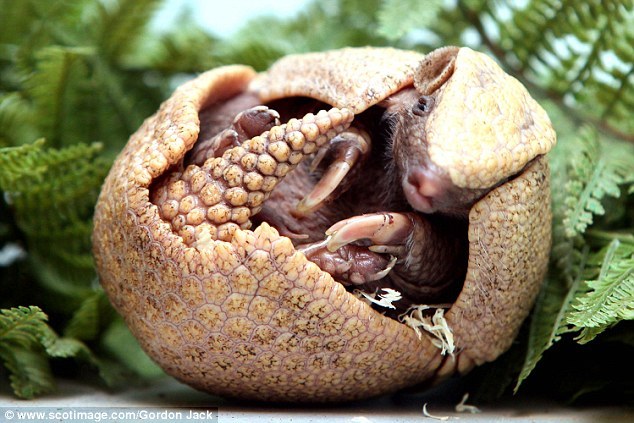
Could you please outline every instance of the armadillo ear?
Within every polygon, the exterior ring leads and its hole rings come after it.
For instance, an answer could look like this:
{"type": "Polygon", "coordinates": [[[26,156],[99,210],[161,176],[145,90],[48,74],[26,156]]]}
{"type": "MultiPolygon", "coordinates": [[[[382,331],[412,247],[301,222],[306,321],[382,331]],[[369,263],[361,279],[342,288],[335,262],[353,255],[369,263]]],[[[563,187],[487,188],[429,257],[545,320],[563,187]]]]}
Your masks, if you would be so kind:
{"type": "Polygon", "coordinates": [[[426,55],[419,65],[414,77],[414,86],[421,95],[430,95],[446,82],[450,78],[453,73],[455,60],[460,48],[453,46],[447,46],[435,50],[426,55]]]}

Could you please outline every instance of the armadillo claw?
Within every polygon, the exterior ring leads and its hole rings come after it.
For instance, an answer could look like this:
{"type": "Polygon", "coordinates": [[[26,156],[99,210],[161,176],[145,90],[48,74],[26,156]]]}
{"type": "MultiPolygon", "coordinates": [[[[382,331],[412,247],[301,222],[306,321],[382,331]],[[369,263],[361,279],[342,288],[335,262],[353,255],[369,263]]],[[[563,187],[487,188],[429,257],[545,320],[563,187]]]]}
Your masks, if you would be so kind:
{"type": "Polygon", "coordinates": [[[222,156],[226,150],[238,146],[246,140],[261,134],[280,124],[278,112],[265,106],[260,105],[244,110],[237,115],[230,126],[211,138],[198,141],[187,155],[184,163],[185,167],[191,164],[202,166],[207,159],[222,156]]]}
{"type": "Polygon", "coordinates": [[[357,216],[337,222],[326,231],[326,235],[329,236],[327,247],[329,251],[335,251],[343,246],[362,239],[368,239],[374,244],[382,247],[394,245],[403,245],[408,238],[414,227],[412,220],[405,214],[383,212],[357,216]]]}
{"type": "Polygon", "coordinates": [[[191,165],[202,166],[207,159],[221,155],[228,149],[239,145],[240,143],[239,134],[232,128],[227,128],[220,132],[212,138],[198,142],[188,154],[184,162],[185,166],[191,165]]]}
{"type": "Polygon", "coordinates": [[[369,281],[375,281],[380,280],[387,276],[389,273],[395,266],[397,262],[398,258],[396,256],[392,256],[387,266],[382,270],[378,272],[371,274],[367,275],[366,279],[369,281]]]}
{"type": "Polygon", "coordinates": [[[369,250],[376,253],[387,254],[394,256],[400,257],[404,255],[407,251],[406,245],[380,245],[376,244],[368,247],[369,250]]]}
{"type": "Polygon", "coordinates": [[[241,141],[251,138],[261,134],[266,131],[270,130],[272,127],[280,125],[280,116],[278,112],[263,105],[259,105],[248,109],[238,114],[234,120],[232,126],[241,137],[241,141]]]}
{"type": "Polygon", "coordinates": [[[335,192],[339,187],[339,194],[346,189],[342,183],[352,168],[369,156],[370,152],[370,137],[366,132],[350,127],[347,131],[332,139],[328,145],[318,151],[310,167],[311,171],[315,171],[318,166],[328,154],[334,155],[334,159],[325,172],[323,176],[310,193],[305,196],[297,205],[293,213],[298,216],[304,216],[317,210],[336,196],[335,192]]]}

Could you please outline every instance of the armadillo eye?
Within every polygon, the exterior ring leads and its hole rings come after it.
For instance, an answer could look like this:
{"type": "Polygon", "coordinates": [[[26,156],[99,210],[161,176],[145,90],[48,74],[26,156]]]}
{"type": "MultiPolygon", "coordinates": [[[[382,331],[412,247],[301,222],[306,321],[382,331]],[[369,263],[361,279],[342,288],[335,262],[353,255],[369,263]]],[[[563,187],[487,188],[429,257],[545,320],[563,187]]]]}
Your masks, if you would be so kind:
{"type": "Polygon", "coordinates": [[[413,107],[412,112],[419,116],[424,116],[430,112],[433,105],[433,98],[429,96],[421,96],[413,107]]]}

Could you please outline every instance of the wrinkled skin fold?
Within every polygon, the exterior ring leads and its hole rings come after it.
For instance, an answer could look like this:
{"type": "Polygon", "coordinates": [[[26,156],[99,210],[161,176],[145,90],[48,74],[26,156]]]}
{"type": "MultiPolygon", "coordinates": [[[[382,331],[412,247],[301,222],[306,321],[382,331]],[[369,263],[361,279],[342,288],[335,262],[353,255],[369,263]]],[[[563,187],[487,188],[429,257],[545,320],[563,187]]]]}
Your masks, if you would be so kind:
{"type": "MultiPolygon", "coordinates": [[[[233,66],[212,70],[179,88],[131,138],[106,179],[95,213],[94,247],[97,266],[104,289],[146,351],[167,373],[197,388],[221,395],[277,401],[338,401],[362,398],[389,392],[424,381],[433,382],[493,359],[507,349],[532,305],[545,271],[550,243],[549,176],[546,159],[540,155],[471,204],[463,218],[466,255],[464,277],[445,316],[452,330],[457,350],[453,356],[442,355],[429,336],[418,337],[412,329],[382,314],[346,291],[345,287],[303,254],[297,240],[282,235],[267,222],[267,199],[274,202],[284,177],[297,177],[291,153],[314,143],[304,155],[312,154],[356,120],[358,106],[320,98],[315,99],[340,108],[294,124],[282,117],[283,129],[274,120],[268,134],[241,142],[227,141],[221,157],[208,157],[195,148],[197,141],[208,139],[200,125],[205,110],[248,92],[260,103],[276,101],[276,94],[267,94],[260,88],[263,80],[247,67],[233,66]],[[278,152],[283,161],[251,160],[252,155],[277,157],[278,152]],[[240,162],[246,170],[237,182],[233,165],[240,162]],[[182,163],[202,163],[198,170],[189,171],[182,163]],[[307,123],[318,125],[318,133],[300,128],[307,123]],[[162,206],[177,197],[177,205],[162,206]],[[297,131],[305,135],[305,141],[297,139],[297,131]],[[266,217],[257,221],[258,211],[266,217]]],[[[395,92],[414,81],[411,70],[423,58],[415,53],[369,49],[370,61],[382,61],[386,53],[397,55],[392,75],[403,74],[402,81],[389,90],[395,92]]],[[[310,95],[304,87],[299,94],[310,95]]]]}

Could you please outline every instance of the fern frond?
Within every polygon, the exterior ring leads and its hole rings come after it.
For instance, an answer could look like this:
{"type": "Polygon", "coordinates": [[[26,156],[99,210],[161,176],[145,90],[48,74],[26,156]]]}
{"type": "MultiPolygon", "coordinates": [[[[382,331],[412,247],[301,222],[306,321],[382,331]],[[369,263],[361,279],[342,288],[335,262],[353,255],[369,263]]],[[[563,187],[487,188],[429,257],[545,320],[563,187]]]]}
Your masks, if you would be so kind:
{"type": "Polygon", "coordinates": [[[580,330],[570,323],[569,316],[578,300],[587,290],[585,281],[598,273],[595,254],[586,240],[586,229],[593,221],[593,215],[604,212],[606,198],[617,198],[624,184],[631,178],[632,168],[625,163],[634,163],[634,155],[626,144],[620,143],[618,149],[613,149],[606,139],[599,140],[597,132],[586,126],[576,131],[559,109],[553,108],[547,102],[546,106],[557,127],[560,138],[558,144],[550,155],[553,210],[553,242],[549,274],[539,295],[530,321],[527,353],[515,388],[515,392],[531,373],[546,351],[561,339],[562,335],[580,330]]]}
{"type": "Polygon", "coordinates": [[[0,348],[0,359],[5,368],[9,371],[11,387],[16,396],[26,399],[30,399],[43,394],[52,392],[55,388],[55,384],[46,355],[42,352],[19,348],[8,351],[0,348]]]}
{"type": "MultiPolygon", "coordinates": [[[[79,144],[62,149],[43,149],[41,141],[29,146],[20,147],[15,150],[8,149],[15,152],[27,150],[30,154],[25,154],[11,161],[14,167],[24,169],[27,165],[38,169],[35,171],[23,172],[21,179],[13,178],[12,183],[3,186],[7,200],[16,209],[19,220],[28,224],[21,229],[33,232],[46,229],[65,228],[67,223],[74,222],[90,217],[91,209],[102,181],[108,169],[109,163],[96,155],[102,148],[100,144],[85,145],[79,144]],[[50,221],[45,223],[43,217],[47,217],[50,221]]],[[[0,171],[4,178],[10,178],[11,170],[7,168],[0,171]]]]}
{"type": "Polygon", "coordinates": [[[0,167],[0,184],[6,200],[14,210],[18,226],[26,236],[32,259],[47,262],[62,275],[80,279],[86,287],[94,276],[90,244],[92,211],[102,182],[111,163],[97,155],[101,149],[100,144],[86,145],[80,144],[62,149],[42,149],[42,141],[34,144],[0,150],[0,162],[8,165],[0,167]]]}
{"type": "Polygon", "coordinates": [[[197,24],[192,12],[187,11],[176,17],[173,29],[157,34],[155,41],[145,49],[149,53],[135,58],[135,66],[140,67],[146,66],[167,74],[200,72],[210,69],[216,65],[213,54],[219,44],[219,40],[210,34],[197,24]]]}
{"type": "Polygon", "coordinates": [[[246,63],[260,70],[266,69],[275,60],[283,55],[311,51],[320,51],[348,46],[379,45],[387,45],[387,40],[377,32],[378,24],[375,12],[380,6],[379,0],[364,1],[358,0],[342,0],[335,3],[311,2],[297,17],[285,21],[271,17],[259,17],[250,21],[230,40],[220,45],[216,55],[217,63],[246,63]],[[325,38],[322,34],[329,34],[325,38]]]}
{"type": "Polygon", "coordinates": [[[489,48],[516,73],[536,83],[554,96],[564,99],[567,105],[576,109],[582,116],[589,117],[620,134],[632,134],[634,124],[630,118],[634,100],[634,2],[630,0],[592,0],[581,2],[570,1],[532,0],[516,3],[501,2],[489,0],[485,8],[471,7],[463,0],[459,4],[464,13],[486,40],[489,48]]]}
{"type": "MultiPolygon", "coordinates": [[[[50,146],[57,147],[95,140],[103,141],[112,154],[119,150],[129,136],[156,108],[165,95],[164,90],[168,85],[162,75],[152,75],[161,84],[148,86],[144,81],[145,72],[152,72],[151,68],[142,70],[130,69],[130,64],[120,57],[113,58],[108,54],[139,55],[137,39],[141,38],[146,24],[158,0],[137,2],[131,1],[111,2],[86,0],[50,2],[36,0],[21,3],[32,3],[32,7],[26,8],[30,13],[30,24],[15,30],[21,32],[11,47],[10,66],[0,69],[0,91],[14,91],[27,101],[29,121],[24,127],[31,130],[28,134],[19,133],[17,125],[5,127],[11,144],[28,142],[38,137],[46,138],[50,146]],[[138,37],[122,36],[130,27],[138,37]],[[108,50],[108,44],[122,51],[117,53],[108,50]],[[122,37],[126,40],[115,40],[122,37]]],[[[24,10],[14,7],[16,13],[21,16],[24,10]]]]}
{"type": "Polygon", "coordinates": [[[616,142],[610,139],[603,139],[603,152],[610,165],[618,176],[620,186],[628,193],[634,192],[634,144],[632,143],[616,142]]]}
{"type": "Polygon", "coordinates": [[[286,22],[276,17],[270,16],[259,17],[251,21],[231,39],[219,44],[217,49],[213,52],[215,60],[221,64],[241,63],[249,65],[258,70],[265,70],[276,60],[284,55],[308,51],[310,42],[309,26],[320,26],[326,12],[315,6],[316,13],[312,15],[315,19],[310,23],[301,15],[297,17],[295,22],[286,22]]]}
{"type": "Polygon", "coordinates": [[[581,249],[583,245],[583,240],[581,236],[575,233],[571,234],[567,229],[566,220],[570,213],[571,198],[576,198],[568,192],[572,181],[579,181],[575,167],[571,167],[571,158],[579,156],[585,159],[584,150],[581,146],[582,140],[563,115],[561,110],[550,103],[546,103],[547,111],[557,124],[557,131],[560,138],[557,145],[549,156],[551,169],[551,190],[553,215],[551,261],[554,267],[553,274],[563,282],[567,288],[571,287],[576,279],[581,276],[577,273],[584,268],[578,264],[583,261],[583,254],[581,249]]]}
{"type": "Polygon", "coordinates": [[[102,290],[98,290],[84,299],[79,308],[74,312],[73,316],[64,330],[64,336],[84,340],[93,340],[97,338],[101,329],[111,322],[112,318],[114,317],[112,309],[105,294],[102,290]]]}
{"type": "Polygon", "coordinates": [[[0,29],[0,43],[6,45],[17,46],[14,57],[22,70],[32,68],[32,53],[42,48],[55,44],[62,45],[85,44],[86,32],[82,24],[82,19],[86,6],[92,4],[93,0],[52,1],[40,0],[17,1],[9,0],[1,0],[0,5],[0,29]]]}
{"type": "Polygon", "coordinates": [[[15,44],[20,41],[19,36],[27,32],[31,22],[32,22],[32,11],[29,2],[17,2],[10,0],[0,0],[0,8],[4,12],[0,14],[0,27],[4,29],[0,33],[0,43],[6,45],[15,44]]]}
{"type": "Polygon", "coordinates": [[[47,316],[39,307],[31,306],[0,310],[0,339],[3,345],[9,344],[24,348],[28,348],[35,344],[41,343],[51,337],[50,329],[46,326],[47,316]]]}
{"type": "MultiPolygon", "coordinates": [[[[97,155],[103,147],[96,143],[91,145],[78,144],[62,149],[49,149],[43,150],[39,158],[40,165],[46,168],[45,176],[41,181],[33,180],[29,181],[23,180],[6,189],[12,204],[21,211],[27,208],[31,211],[39,211],[45,215],[49,212],[52,204],[59,215],[55,223],[61,224],[85,218],[95,198],[101,183],[108,169],[109,163],[97,155]]],[[[44,225],[50,229],[50,224],[41,223],[41,216],[30,215],[23,218],[33,221],[37,225],[44,225]]]]}
{"type": "Polygon", "coordinates": [[[602,215],[606,212],[600,201],[606,196],[619,197],[621,192],[619,186],[624,180],[620,164],[606,159],[601,150],[601,146],[596,132],[588,127],[583,127],[579,134],[578,151],[574,152],[569,161],[570,176],[566,188],[567,196],[564,203],[567,207],[564,219],[564,224],[567,236],[572,237],[577,234],[582,234],[593,221],[593,215],[602,215]]]}
{"type": "Polygon", "coordinates": [[[16,394],[23,398],[30,398],[43,393],[49,392],[54,388],[54,384],[43,345],[51,342],[55,335],[46,323],[48,318],[38,307],[32,306],[0,310],[0,359],[10,373],[11,386],[16,394]]]}
{"type": "MultiPolygon", "coordinates": [[[[561,136],[558,145],[550,155],[553,210],[553,242],[549,274],[539,295],[530,321],[527,353],[515,388],[515,392],[531,373],[546,351],[561,339],[562,335],[582,330],[571,322],[569,316],[573,313],[578,302],[588,291],[586,280],[597,275],[597,254],[592,252],[585,238],[587,227],[593,223],[593,215],[604,214],[606,198],[618,198],[622,187],[626,186],[631,177],[634,154],[627,144],[618,143],[619,148],[613,148],[607,139],[599,139],[598,134],[586,125],[576,132],[559,110],[552,109],[546,105],[557,126],[557,131],[561,136]]],[[[583,336],[590,336],[590,332],[597,332],[592,328],[584,328],[583,336]]],[[[612,234],[605,239],[612,240],[612,234]]]]}
{"type": "Polygon", "coordinates": [[[581,276],[585,272],[588,252],[586,248],[581,255],[580,260],[576,263],[577,267],[571,273],[577,276],[568,287],[566,280],[551,274],[546,278],[536,302],[532,315],[529,330],[527,350],[523,365],[513,391],[517,392],[522,383],[531,373],[546,351],[562,338],[561,336],[572,331],[566,320],[566,315],[571,306],[583,280],[581,276]]]}
{"type": "Polygon", "coordinates": [[[98,2],[98,16],[93,23],[98,29],[97,36],[101,51],[110,63],[122,63],[130,54],[134,52],[145,33],[151,17],[156,11],[162,0],[116,0],[109,2],[98,2]]]}
{"type": "Polygon", "coordinates": [[[0,359],[5,367],[10,373],[11,386],[17,396],[28,399],[55,390],[55,384],[49,365],[49,358],[76,358],[95,366],[106,383],[112,385],[120,380],[120,368],[97,357],[86,344],[77,339],[69,337],[59,337],[47,323],[48,317],[39,307],[31,306],[0,310],[0,359]]]}
{"type": "Polygon", "coordinates": [[[419,29],[428,28],[435,21],[437,16],[445,2],[441,0],[434,0],[423,2],[415,0],[384,0],[381,4],[380,8],[377,13],[378,22],[379,24],[378,33],[384,36],[389,40],[393,41],[398,40],[414,29],[419,29]]]}
{"type": "Polygon", "coordinates": [[[69,338],[64,338],[56,337],[54,340],[46,345],[46,351],[49,356],[55,358],[72,358],[82,354],[86,354],[92,357],[92,353],[85,344],[75,339],[69,338]]]}
{"type": "Polygon", "coordinates": [[[634,245],[621,244],[619,240],[614,240],[600,255],[605,256],[597,280],[586,281],[584,292],[577,296],[566,318],[568,324],[575,326],[575,330],[583,330],[578,339],[580,343],[587,343],[607,328],[612,326],[622,320],[634,320],[634,245]]]}
{"type": "Polygon", "coordinates": [[[28,144],[18,147],[12,147],[0,148],[0,191],[8,191],[9,188],[21,183],[25,177],[31,178],[38,181],[46,170],[46,165],[40,162],[44,140],[38,140],[32,144],[28,144]]]}
{"type": "Polygon", "coordinates": [[[19,145],[37,138],[37,133],[34,129],[34,121],[29,103],[23,97],[16,93],[11,93],[7,94],[0,94],[0,148],[15,145],[19,145]]]}
{"type": "Polygon", "coordinates": [[[82,140],[74,137],[83,132],[81,127],[88,123],[78,121],[75,116],[80,107],[80,100],[85,94],[85,87],[81,85],[81,81],[86,80],[88,71],[87,58],[92,54],[90,49],[53,46],[45,48],[38,52],[36,56],[37,64],[35,70],[25,84],[27,93],[35,105],[34,115],[37,120],[41,135],[47,139],[53,147],[77,142],[82,140]]]}

